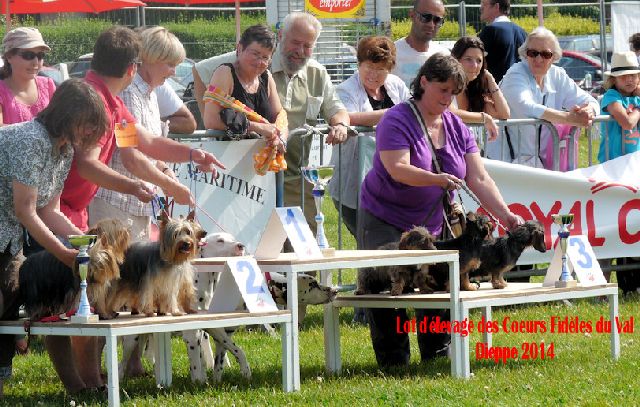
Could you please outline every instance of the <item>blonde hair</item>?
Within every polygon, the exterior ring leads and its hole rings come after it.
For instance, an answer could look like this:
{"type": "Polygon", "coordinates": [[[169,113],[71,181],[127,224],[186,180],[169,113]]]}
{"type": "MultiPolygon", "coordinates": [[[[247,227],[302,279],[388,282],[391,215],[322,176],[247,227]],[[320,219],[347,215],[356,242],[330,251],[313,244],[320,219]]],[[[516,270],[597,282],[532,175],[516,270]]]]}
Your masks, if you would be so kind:
{"type": "Polygon", "coordinates": [[[176,65],[183,61],[186,57],[186,53],[182,44],[177,37],[165,28],[160,26],[145,29],[139,34],[142,41],[142,46],[140,55],[143,62],[150,63],[164,62],[176,65]]]}

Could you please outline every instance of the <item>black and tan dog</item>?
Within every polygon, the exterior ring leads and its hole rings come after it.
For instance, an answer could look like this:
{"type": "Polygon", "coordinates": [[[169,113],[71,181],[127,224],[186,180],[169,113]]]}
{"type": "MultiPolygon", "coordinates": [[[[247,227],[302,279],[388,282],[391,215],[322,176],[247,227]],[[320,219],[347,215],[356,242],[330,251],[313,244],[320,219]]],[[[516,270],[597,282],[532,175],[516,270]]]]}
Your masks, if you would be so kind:
{"type": "MultiPolygon", "coordinates": [[[[408,292],[413,292],[415,288],[419,289],[421,293],[431,293],[433,291],[427,282],[429,276],[428,271],[429,265],[418,266],[412,265],[404,266],[388,266],[364,269],[360,269],[358,273],[357,288],[354,294],[358,295],[369,294],[376,294],[386,290],[390,290],[391,295],[398,295],[408,292]]],[[[435,250],[434,242],[434,238],[425,227],[415,227],[410,230],[403,233],[399,242],[393,242],[380,246],[378,250],[435,250]]]]}
{"type": "Polygon", "coordinates": [[[487,241],[482,244],[481,253],[481,266],[472,274],[475,276],[491,276],[491,282],[494,289],[501,289],[506,288],[507,284],[502,275],[513,268],[516,264],[523,251],[528,247],[532,247],[542,253],[546,252],[545,233],[544,228],[540,222],[536,221],[527,221],[525,224],[521,225],[506,233],[506,235],[491,241],[487,241]]]}
{"type": "MultiPolygon", "coordinates": [[[[478,289],[476,286],[471,284],[469,278],[471,272],[479,268],[481,264],[481,250],[483,243],[490,235],[494,227],[487,216],[469,212],[466,216],[466,226],[465,230],[459,237],[443,241],[435,241],[434,244],[438,250],[458,250],[459,256],[460,290],[474,291],[478,289]]],[[[449,278],[449,272],[447,264],[439,263],[440,264],[431,265],[428,270],[429,276],[427,282],[433,291],[450,291],[449,278]]]]}
{"type": "Polygon", "coordinates": [[[130,245],[125,254],[125,258],[120,270],[120,279],[112,286],[109,306],[115,313],[125,305],[148,316],[153,316],[155,310],[160,315],[170,314],[175,315],[196,312],[193,307],[195,293],[191,260],[198,257],[200,240],[206,236],[206,232],[194,221],[193,212],[185,219],[170,219],[165,211],[161,211],[159,242],[137,242],[130,245]]]}
{"type": "MultiPolygon", "coordinates": [[[[25,309],[31,320],[38,321],[45,317],[56,316],[70,311],[78,305],[80,293],[80,278],[76,264],[72,270],[47,251],[43,250],[28,257],[20,269],[20,293],[25,309]]],[[[129,241],[129,230],[119,220],[102,220],[86,233],[98,235],[96,243],[88,251],[89,256],[87,297],[101,319],[108,319],[112,316],[106,305],[107,294],[111,285],[120,277],[119,267],[123,260],[125,251],[129,241]]]]}

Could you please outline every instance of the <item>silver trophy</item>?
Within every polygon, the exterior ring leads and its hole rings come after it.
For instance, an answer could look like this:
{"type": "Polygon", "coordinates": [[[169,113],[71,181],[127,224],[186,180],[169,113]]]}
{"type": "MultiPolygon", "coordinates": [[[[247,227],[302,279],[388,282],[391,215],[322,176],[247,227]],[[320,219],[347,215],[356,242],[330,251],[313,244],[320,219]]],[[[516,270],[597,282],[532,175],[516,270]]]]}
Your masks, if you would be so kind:
{"type": "Polygon", "coordinates": [[[92,314],[86,291],[87,287],[87,277],[90,258],[87,250],[97,241],[97,235],[69,235],[68,239],[71,245],[79,250],[79,252],[76,258],[77,260],[78,271],[81,279],[80,287],[81,293],[77,312],[71,317],[70,321],[73,323],[80,323],[97,322],[100,317],[96,314],[92,314]]]}
{"type": "Polygon", "coordinates": [[[567,227],[574,221],[574,214],[559,215],[561,214],[555,214],[551,216],[554,223],[560,226],[560,230],[558,232],[559,244],[562,251],[562,269],[560,279],[555,282],[555,288],[563,288],[574,287],[578,284],[572,277],[568,269],[566,252],[568,240],[570,233],[567,227]]]}
{"type": "Polygon", "coordinates": [[[333,175],[334,169],[334,165],[327,165],[323,166],[314,166],[302,167],[301,170],[302,174],[306,180],[314,186],[312,192],[316,206],[317,214],[315,218],[317,225],[317,235],[316,237],[317,243],[320,249],[328,249],[329,247],[324,230],[323,224],[324,222],[324,216],[322,212],[322,204],[326,186],[333,175]]]}

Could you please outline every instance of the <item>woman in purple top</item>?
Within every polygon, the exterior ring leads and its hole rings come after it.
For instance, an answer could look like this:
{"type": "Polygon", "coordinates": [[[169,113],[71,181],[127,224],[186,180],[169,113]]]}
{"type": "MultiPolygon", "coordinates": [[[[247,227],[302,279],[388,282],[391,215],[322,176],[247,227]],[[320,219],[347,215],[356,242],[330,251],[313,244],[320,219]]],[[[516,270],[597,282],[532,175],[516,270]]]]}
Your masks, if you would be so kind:
{"type": "MultiPolygon", "coordinates": [[[[521,218],[510,211],[484,167],[473,136],[460,119],[447,110],[453,97],[465,88],[466,78],[463,68],[455,58],[436,53],[426,61],[412,84],[414,100],[429,132],[442,173],[435,172],[427,139],[408,103],[399,104],[388,110],[376,129],[376,150],[372,169],[367,175],[362,185],[357,230],[358,249],[375,249],[384,244],[399,240],[401,233],[417,225],[424,225],[436,236],[441,233],[443,222],[441,197],[444,189],[454,193],[464,180],[468,186],[478,197],[484,206],[510,228],[524,222],[521,218]]],[[[405,309],[367,309],[367,315],[374,349],[379,366],[409,365],[409,335],[396,333],[396,319],[407,320],[405,309]]],[[[419,334],[418,340],[422,361],[447,354],[451,336],[444,334],[419,334]]],[[[417,319],[438,317],[449,320],[448,310],[416,310],[417,319]]]]}

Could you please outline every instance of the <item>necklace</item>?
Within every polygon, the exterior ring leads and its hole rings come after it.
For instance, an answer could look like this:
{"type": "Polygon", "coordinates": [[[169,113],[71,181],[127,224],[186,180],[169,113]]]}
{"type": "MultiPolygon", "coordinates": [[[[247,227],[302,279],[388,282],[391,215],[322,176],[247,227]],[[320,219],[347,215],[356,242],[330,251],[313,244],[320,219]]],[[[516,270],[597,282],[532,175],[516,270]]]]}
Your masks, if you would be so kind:
{"type": "Polygon", "coordinates": [[[244,89],[247,93],[254,93],[256,92],[259,85],[258,81],[258,77],[252,79],[248,81],[244,81],[241,77],[241,72],[238,66],[236,64],[236,76],[238,80],[244,89]]]}

